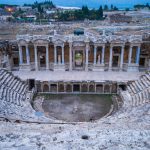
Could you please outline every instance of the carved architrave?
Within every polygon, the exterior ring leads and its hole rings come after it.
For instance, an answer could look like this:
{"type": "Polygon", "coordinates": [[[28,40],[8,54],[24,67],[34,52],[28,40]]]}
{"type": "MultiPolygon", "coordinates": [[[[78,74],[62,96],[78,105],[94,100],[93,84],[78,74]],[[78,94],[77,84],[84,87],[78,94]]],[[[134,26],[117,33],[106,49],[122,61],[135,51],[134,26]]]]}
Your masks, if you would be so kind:
{"type": "Polygon", "coordinates": [[[81,47],[85,46],[85,43],[83,42],[73,42],[73,46],[76,47],[81,47]]]}
{"type": "Polygon", "coordinates": [[[59,39],[53,41],[55,45],[60,46],[64,45],[64,41],[63,41],[59,39]]]}
{"type": "Polygon", "coordinates": [[[20,45],[26,45],[28,42],[24,40],[19,40],[18,43],[20,45]]]}
{"type": "Polygon", "coordinates": [[[139,39],[135,40],[130,40],[130,43],[139,44],[143,42],[139,39]]]}
{"type": "Polygon", "coordinates": [[[39,39],[37,40],[35,40],[34,43],[35,45],[44,46],[48,44],[49,42],[50,41],[39,39]]]}
{"type": "Polygon", "coordinates": [[[94,43],[99,44],[103,44],[107,43],[107,40],[105,36],[103,36],[94,40],[94,43]]]}
{"type": "Polygon", "coordinates": [[[126,42],[119,40],[113,40],[112,39],[111,44],[118,45],[122,45],[126,42]]]}

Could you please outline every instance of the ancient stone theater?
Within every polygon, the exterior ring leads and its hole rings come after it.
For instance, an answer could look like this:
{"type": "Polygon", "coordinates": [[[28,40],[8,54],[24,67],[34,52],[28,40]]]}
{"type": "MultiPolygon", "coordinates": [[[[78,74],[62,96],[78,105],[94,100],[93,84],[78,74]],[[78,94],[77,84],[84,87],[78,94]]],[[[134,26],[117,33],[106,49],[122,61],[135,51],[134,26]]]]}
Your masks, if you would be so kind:
{"type": "Polygon", "coordinates": [[[102,24],[100,21],[86,22],[62,23],[53,23],[49,25],[23,24],[18,24],[14,25],[7,23],[1,24],[0,29],[0,128],[1,132],[0,139],[0,149],[5,149],[14,148],[22,150],[27,149],[36,149],[45,150],[50,148],[59,150],[95,149],[143,149],[147,150],[150,146],[150,126],[150,36],[150,27],[146,24],[119,24],[115,25],[111,24],[102,24]],[[6,134],[9,129],[10,134],[6,134]]]}

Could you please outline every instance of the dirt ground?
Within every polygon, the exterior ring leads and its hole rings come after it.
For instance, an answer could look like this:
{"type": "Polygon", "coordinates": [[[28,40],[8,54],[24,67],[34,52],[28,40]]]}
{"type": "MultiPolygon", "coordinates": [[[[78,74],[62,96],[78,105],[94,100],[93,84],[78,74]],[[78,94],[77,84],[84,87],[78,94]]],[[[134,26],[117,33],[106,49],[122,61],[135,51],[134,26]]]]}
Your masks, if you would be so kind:
{"type": "Polygon", "coordinates": [[[96,120],[102,117],[108,113],[110,109],[112,103],[111,99],[111,95],[69,95],[64,94],[58,95],[54,95],[50,94],[48,95],[44,95],[45,97],[45,99],[42,105],[43,108],[45,113],[49,116],[55,117],[57,119],[70,122],[80,122],[96,120]]]}

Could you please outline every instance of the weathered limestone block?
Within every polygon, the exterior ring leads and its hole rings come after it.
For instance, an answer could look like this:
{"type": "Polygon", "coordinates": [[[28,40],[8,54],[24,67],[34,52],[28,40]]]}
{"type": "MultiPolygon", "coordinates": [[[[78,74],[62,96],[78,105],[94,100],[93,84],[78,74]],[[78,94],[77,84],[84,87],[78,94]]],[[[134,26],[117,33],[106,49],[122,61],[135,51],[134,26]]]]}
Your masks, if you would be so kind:
{"type": "Polygon", "coordinates": [[[129,64],[127,68],[127,71],[130,72],[138,72],[139,70],[139,65],[134,63],[130,64],[129,64]]]}

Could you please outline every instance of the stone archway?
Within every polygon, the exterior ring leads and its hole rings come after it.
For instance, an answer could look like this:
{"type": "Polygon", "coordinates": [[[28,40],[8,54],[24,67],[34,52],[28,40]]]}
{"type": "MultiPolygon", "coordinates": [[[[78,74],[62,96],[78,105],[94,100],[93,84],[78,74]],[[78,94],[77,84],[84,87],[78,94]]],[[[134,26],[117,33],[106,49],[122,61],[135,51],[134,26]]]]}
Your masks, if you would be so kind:
{"type": "Polygon", "coordinates": [[[43,92],[49,92],[49,86],[46,84],[44,84],[43,87],[43,92]]]}
{"type": "Polygon", "coordinates": [[[51,87],[50,90],[51,92],[55,92],[56,94],[57,90],[57,84],[53,83],[55,84],[51,84],[50,87],[51,87]]]}
{"type": "Polygon", "coordinates": [[[88,92],[88,86],[85,82],[83,85],[82,83],[81,90],[83,92],[88,92]]]}
{"type": "Polygon", "coordinates": [[[112,93],[117,93],[117,83],[113,83],[112,86],[112,93]]]}
{"type": "Polygon", "coordinates": [[[60,85],[59,83],[58,91],[60,92],[64,92],[64,84],[62,82],[60,85]]]}
{"type": "Polygon", "coordinates": [[[44,68],[46,68],[46,48],[43,46],[38,46],[38,54],[39,66],[41,69],[44,68]]]}
{"type": "Polygon", "coordinates": [[[66,92],[72,92],[72,85],[70,84],[66,84],[66,92]]]}
{"type": "Polygon", "coordinates": [[[110,93],[110,85],[108,84],[107,83],[104,87],[104,93],[110,93]]]}
{"type": "Polygon", "coordinates": [[[89,92],[95,92],[95,88],[94,84],[90,84],[89,87],[89,92]]]}
{"type": "Polygon", "coordinates": [[[101,84],[97,84],[96,87],[96,92],[99,93],[103,93],[103,85],[101,84]]]}

